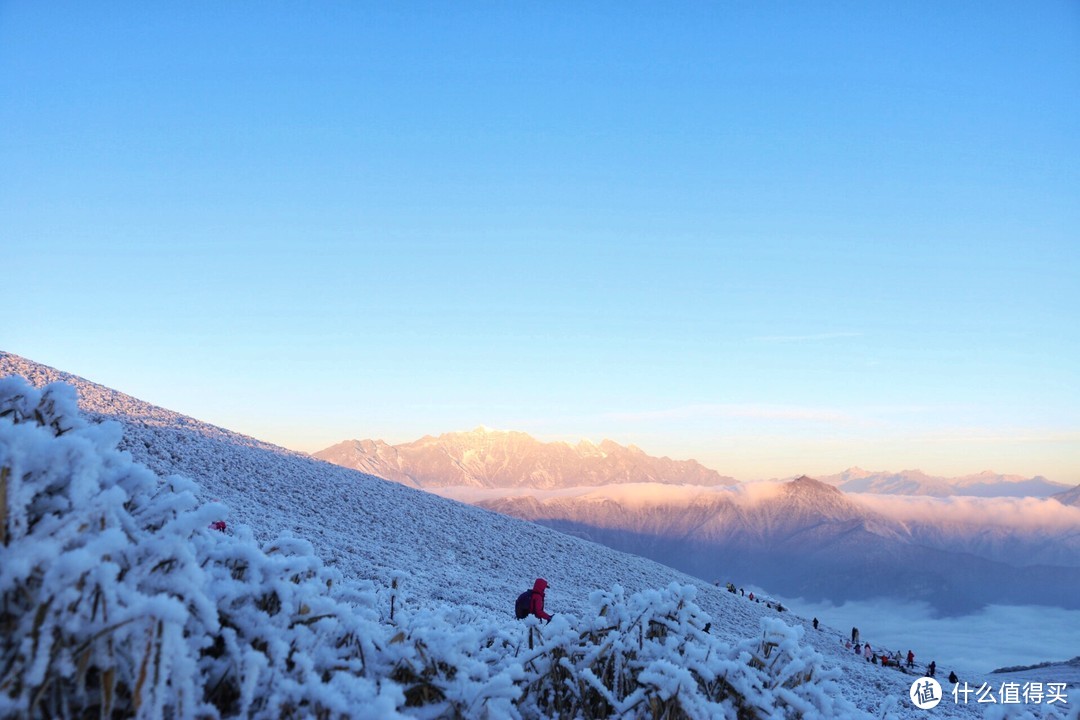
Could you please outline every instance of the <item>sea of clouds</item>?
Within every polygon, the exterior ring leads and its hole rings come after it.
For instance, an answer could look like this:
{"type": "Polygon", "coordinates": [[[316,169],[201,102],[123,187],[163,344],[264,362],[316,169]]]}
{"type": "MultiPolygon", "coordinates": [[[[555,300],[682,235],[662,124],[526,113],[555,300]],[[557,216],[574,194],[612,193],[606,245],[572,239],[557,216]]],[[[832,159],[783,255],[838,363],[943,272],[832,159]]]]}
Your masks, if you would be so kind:
{"type": "Polygon", "coordinates": [[[848,601],[838,605],[826,602],[813,603],[794,598],[782,600],[795,612],[806,617],[816,617],[827,625],[848,634],[853,626],[860,628],[860,637],[877,647],[899,650],[906,656],[908,649],[913,650],[920,665],[935,659],[941,675],[954,668],[961,677],[966,673],[985,673],[1003,667],[1067,660],[1080,654],[1080,611],[1031,606],[988,606],[976,613],[957,617],[940,617],[927,603],[913,603],[882,599],[869,601],[848,601]]]}

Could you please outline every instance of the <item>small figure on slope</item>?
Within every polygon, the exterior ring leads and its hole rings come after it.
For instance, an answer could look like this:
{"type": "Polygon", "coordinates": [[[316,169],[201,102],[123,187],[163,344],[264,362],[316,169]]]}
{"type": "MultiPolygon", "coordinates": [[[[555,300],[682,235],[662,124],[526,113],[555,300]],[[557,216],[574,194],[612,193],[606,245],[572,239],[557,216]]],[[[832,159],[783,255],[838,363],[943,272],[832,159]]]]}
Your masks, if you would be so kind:
{"type": "Polygon", "coordinates": [[[532,615],[544,620],[550,621],[552,616],[544,611],[545,592],[549,586],[546,580],[542,578],[537,578],[532,590],[528,590],[519,595],[515,605],[515,615],[519,620],[532,615]]]}

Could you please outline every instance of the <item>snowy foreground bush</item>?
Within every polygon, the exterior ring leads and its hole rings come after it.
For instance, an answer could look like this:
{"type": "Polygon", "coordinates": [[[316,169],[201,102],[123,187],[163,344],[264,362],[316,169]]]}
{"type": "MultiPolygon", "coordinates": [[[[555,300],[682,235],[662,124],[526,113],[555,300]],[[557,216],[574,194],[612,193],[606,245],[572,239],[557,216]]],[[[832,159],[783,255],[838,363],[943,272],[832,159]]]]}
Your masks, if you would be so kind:
{"type": "Polygon", "coordinates": [[[823,669],[821,655],[799,644],[801,631],[776,620],[763,620],[762,636],[732,646],[707,633],[708,616],[693,603],[695,588],[676,586],[626,597],[620,587],[592,593],[585,617],[557,616],[550,624],[494,618],[471,607],[427,607],[406,597],[400,579],[385,587],[349,582],[322,564],[305,541],[284,537],[261,547],[245,527],[227,535],[207,527],[228,512],[222,504],[201,502],[194,482],[180,477],[160,478],[116,448],[122,429],[115,423],[90,425],[78,416],[73,388],[59,383],[35,390],[19,378],[0,379],[0,717],[258,717],[667,718],[848,717],[862,714],[840,696],[834,674],[823,669]]]}

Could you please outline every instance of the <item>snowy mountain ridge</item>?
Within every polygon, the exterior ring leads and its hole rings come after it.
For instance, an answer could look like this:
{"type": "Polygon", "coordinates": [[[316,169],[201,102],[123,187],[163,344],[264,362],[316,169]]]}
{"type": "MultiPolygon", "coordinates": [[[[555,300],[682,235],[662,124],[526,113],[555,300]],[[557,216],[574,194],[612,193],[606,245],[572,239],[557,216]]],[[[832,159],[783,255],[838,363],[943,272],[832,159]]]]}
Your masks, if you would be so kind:
{"type": "Polygon", "coordinates": [[[853,467],[835,475],[821,476],[819,480],[838,487],[845,492],[939,497],[960,496],[989,497],[1047,497],[1068,489],[1069,485],[1053,482],[1042,476],[1028,478],[1017,475],[1006,475],[987,470],[971,475],[950,478],[930,475],[920,470],[914,469],[897,472],[883,471],[867,471],[857,467],[853,467]]]}
{"type": "MultiPolygon", "coordinates": [[[[456,487],[554,489],[625,484],[655,483],[706,486],[739,484],[737,480],[693,461],[652,457],[633,445],[625,447],[606,439],[597,444],[585,439],[573,444],[562,442],[542,443],[524,432],[495,430],[482,426],[469,431],[427,435],[415,441],[393,445],[381,440],[347,440],[311,454],[327,461],[410,486],[422,488],[456,487]]],[[[920,470],[872,471],[856,467],[817,479],[849,493],[883,494],[940,497],[961,496],[984,497],[1047,497],[1070,490],[1070,486],[1039,476],[1029,478],[986,471],[959,477],[932,476],[920,470]]]]}
{"type": "Polygon", "coordinates": [[[427,436],[412,442],[392,446],[380,440],[348,440],[312,454],[323,460],[415,487],[426,488],[451,486],[501,488],[527,487],[546,490],[569,487],[651,482],[698,485],[728,485],[737,482],[692,460],[681,461],[652,457],[633,445],[625,447],[606,439],[597,445],[585,439],[574,445],[563,442],[543,443],[522,432],[492,430],[480,427],[468,432],[445,433],[437,437],[427,436]]]}

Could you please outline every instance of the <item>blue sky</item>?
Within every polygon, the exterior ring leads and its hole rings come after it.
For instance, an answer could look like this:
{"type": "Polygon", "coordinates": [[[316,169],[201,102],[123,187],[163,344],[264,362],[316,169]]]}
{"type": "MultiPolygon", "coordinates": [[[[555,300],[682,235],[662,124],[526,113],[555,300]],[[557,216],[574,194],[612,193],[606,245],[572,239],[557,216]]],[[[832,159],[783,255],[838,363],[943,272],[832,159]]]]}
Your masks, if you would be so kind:
{"type": "Polygon", "coordinates": [[[989,469],[1080,483],[1080,7],[1075,3],[323,3],[0,3],[0,238],[5,285],[0,347],[188,414],[297,449],[316,450],[349,437],[378,437],[393,442],[480,425],[526,431],[544,439],[609,438],[673,457],[692,457],[739,478],[831,473],[849,466],[959,474],[989,469]]]}

